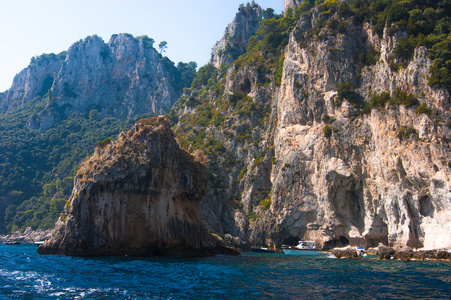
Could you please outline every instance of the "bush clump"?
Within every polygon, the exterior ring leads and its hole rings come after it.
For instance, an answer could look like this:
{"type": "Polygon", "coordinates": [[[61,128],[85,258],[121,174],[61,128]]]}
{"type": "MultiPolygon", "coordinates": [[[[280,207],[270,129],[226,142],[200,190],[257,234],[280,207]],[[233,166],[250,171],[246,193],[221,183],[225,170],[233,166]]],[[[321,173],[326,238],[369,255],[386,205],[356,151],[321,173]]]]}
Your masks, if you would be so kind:
{"type": "Polygon", "coordinates": [[[403,140],[407,140],[411,138],[412,137],[418,139],[418,134],[415,128],[410,126],[408,127],[401,127],[397,135],[398,139],[402,141],[403,140]]]}
{"type": "Polygon", "coordinates": [[[113,141],[114,141],[114,139],[109,137],[109,138],[104,139],[106,140],[101,141],[96,144],[97,147],[103,148],[107,145],[113,141]]]}
{"type": "Polygon", "coordinates": [[[345,99],[349,101],[355,108],[363,106],[362,105],[362,97],[357,93],[356,93],[354,88],[349,81],[344,83],[339,83],[337,87],[337,93],[338,91],[337,99],[334,104],[335,108],[336,107],[340,106],[343,100],[345,99]]]}

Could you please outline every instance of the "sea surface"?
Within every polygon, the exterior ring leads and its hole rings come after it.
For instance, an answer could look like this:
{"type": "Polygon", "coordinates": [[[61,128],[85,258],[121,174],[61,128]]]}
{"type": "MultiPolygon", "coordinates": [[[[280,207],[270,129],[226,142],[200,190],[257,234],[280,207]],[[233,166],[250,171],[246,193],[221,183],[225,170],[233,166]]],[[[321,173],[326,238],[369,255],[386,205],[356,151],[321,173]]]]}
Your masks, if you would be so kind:
{"type": "Polygon", "coordinates": [[[55,255],[48,256],[36,254],[36,245],[4,246],[0,245],[0,299],[451,299],[451,262],[425,261],[404,262],[400,261],[380,261],[375,258],[366,258],[361,260],[335,259],[329,256],[315,257],[286,256],[282,253],[270,254],[245,253],[237,257],[221,256],[185,259],[177,258],[141,258],[119,257],[88,258],[70,257],[55,255]]]}

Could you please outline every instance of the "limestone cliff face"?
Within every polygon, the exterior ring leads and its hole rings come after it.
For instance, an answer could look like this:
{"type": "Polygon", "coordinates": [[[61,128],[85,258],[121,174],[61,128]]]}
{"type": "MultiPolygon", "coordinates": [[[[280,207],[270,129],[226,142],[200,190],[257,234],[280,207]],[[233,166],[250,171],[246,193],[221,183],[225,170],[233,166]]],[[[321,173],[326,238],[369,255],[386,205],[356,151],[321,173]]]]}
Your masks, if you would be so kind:
{"type": "Polygon", "coordinates": [[[302,16],[291,34],[284,55],[284,61],[280,87],[273,84],[258,84],[259,73],[249,65],[237,71],[232,67],[224,81],[225,93],[230,94],[240,91],[251,98],[248,117],[228,113],[224,125],[220,128],[208,127],[209,137],[220,141],[226,150],[209,161],[216,182],[215,189],[210,189],[200,206],[201,218],[208,228],[225,236],[229,243],[244,248],[254,245],[280,245],[284,243],[295,243],[301,239],[313,240],[324,249],[347,245],[373,247],[381,243],[394,247],[431,248],[451,248],[451,212],[450,125],[450,98],[447,90],[428,86],[429,70],[431,63],[425,47],[418,47],[409,63],[395,72],[390,66],[396,41],[406,33],[398,32],[391,36],[385,31],[381,38],[369,23],[356,25],[349,23],[343,34],[324,27],[318,34],[321,38],[309,39],[308,32],[318,22],[315,10],[311,16],[302,16]],[[369,112],[362,112],[362,107],[370,101],[372,95],[386,92],[393,98],[401,90],[417,98],[420,103],[409,108],[402,104],[387,104],[383,107],[375,107],[369,112]],[[363,103],[360,107],[348,99],[338,100],[338,85],[347,82],[354,86],[363,103]],[[367,53],[372,46],[377,53],[374,65],[361,66],[356,59],[362,51],[367,53]],[[266,105],[271,108],[265,119],[259,119],[260,113],[251,111],[252,106],[262,108],[266,105]],[[421,103],[430,109],[427,113],[416,110],[421,103]],[[412,133],[411,137],[402,134],[407,130],[412,133]]]}
{"type": "Polygon", "coordinates": [[[236,253],[222,246],[221,242],[211,234],[207,233],[199,219],[197,205],[206,191],[205,169],[188,154],[180,149],[174,139],[169,122],[165,117],[160,117],[138,122],[129,132],[120,134],[117,141],[96,148],[94,156],[83,164],[76,177],[74,189],[65,212],[57,222],[52,238],[39,248],[38,253],[49,254],[55,253],[70,255],[128,255],[151,256],[155,255],[188,256],[201,256],[222,253],[236,253]]]}
{"type": "Polygon", "coordinates": [[[210,63],[212,63],[217,69],[223,64],[229,64],[235,60],[246,51],[246,49],[249,38],[257,32],[259,23],[262,18],[262,8],[254,3],[252,6],[242,7],[240,8],[233,21],[227,27],[221,39],[212,47],[210,63]]]}
{"type": "Polygon", "coordinates": [[[288,8],[294,9],[298,7],[303,1],[301,0],[284,0],[285,11],[288,8]]]}
{"type": "Polygon", "coordinates": [[[444,122],[449,118],[449,96],[447,91],[432,89],[427,83],[430,61],[427,57],[425,48],[417,48],[413,59],[406,68],[396,72],[390,70],[388,63],[396,38],[386,35],[380,40],[368,26],[361,28],[350,28],[349,33],[321,42],[315,42],[306,48],[298,44],[295,31],[285,52],[284,70],[279,94],[278,109],[279,122],[275,134],[275,155],[278,163],[271,173],[273,185],[271,215],[275,216],[274,226],[288,235],[314,240],[327,247],[349,242],[354,245],[375,246],[380,242],[394,246],[407,246],[419,248],[451,248],[451,238],[447,233],[451,228],[451,211],[450,170],[447,160],[450,154],[449,140],[451,132],[444,122]],[[371,113],[355,119],[356,113],[349,102],[337,108],[333,105],[338,83],[354,80],[356,74],[351,62],[354,49],[366,40],[380,52],[378,63],[363,70],[359,92],[368,100],[370,91],[394,93],[397,88],[413,93],[420,101],[434,108],[440,117],[433,118],[425,114],[417,114],[414,109],[403,106],[373,109],[371,113]],[[320,119],[326,114],[337,120],[331,126],[334,132],[331,138],[324,137],[325,124],[320,119]],[[420,139],[400,140],[399,135],[400,130],[410,127],[416,130],[420,139]],[[303,87],[308,94],[299,92],[303,87]],[[327,50],[333,48],[334,54],[327,50]]]}
{"type": "Polygon", "coordinates": [[[147,37],[135,38],[128,34],[118,34],[111,37],[110,41],[106,44],[99,36],[92,36],[73,44],[65,55],[50,55],[36,59],[29,67],[17,75],[12,86],[0,99],[0,112],[17,107],[32,100],[36,96],[43,96],[50,90],[47,106],[32,117],[28,125],[32,128],[44,131],[52,126],[57,121],[74,112],[88,113],[95,108],[103,116],[112,116],[123,119],[150,112],[157,113],[166,113],[181,94],[183,87],[176,77],[177,70],[172,62],[160,55],[153,46],[153,40],[147,37]]]}
{"type": "Polygon", "coordinates": [[[66,53],[64,52],[57,55],[51,54],[43,55],[33,58],[29,66],[14,77],[13,83],[10,89],[0,94],[0,113],[17,108],[30,101],[37,96],[44,96],[52,86],[54,80],[54,76],[59,72],[64,61],[66,53]]]}

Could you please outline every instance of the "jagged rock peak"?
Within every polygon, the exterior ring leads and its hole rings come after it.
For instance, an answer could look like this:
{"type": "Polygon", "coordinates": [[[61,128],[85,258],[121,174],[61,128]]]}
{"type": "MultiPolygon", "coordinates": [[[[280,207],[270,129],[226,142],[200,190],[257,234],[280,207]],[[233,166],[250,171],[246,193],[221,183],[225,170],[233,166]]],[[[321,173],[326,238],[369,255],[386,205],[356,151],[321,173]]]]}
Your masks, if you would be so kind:
{"type": "Polygon", "coordinates": [[[160,54],[153,46],[154,40],[146,36],[134,37],[129,34],[115,34],[107,44],[98,35],[90,36],[73,44],[68,50],[67,54],[42,56],[34,62],[26,69],[16,76],[11,88],[0,96],[0,113],[5,112],[12,108],[17,108],[30,101],[37,96],[47,97],[46,107],[34,115],[29,122],[28,126],[41,131],[45,131],[62,118],[70,114],[79,112],[86,113],[93,109],[98,110],[103,117],[110,116],[123,119],[151,112],[158,114],[168,112],[171,106],[182,93],[183,83],[178,75],[178,70],[170,60],[160,54]]]}
{"type": "Polygon", "coordinates": [[[262,18],[262,8],[258,5],[254,3],[245,5],[247,6],[241,5],[234,19],[227,27],[222,37],[212,48],[210,63],[211,63],[218,68],[223,64],[229,64],[235,60],[246,51],[248,41],[250,37],[256,34],[260,22],[262,18]]]}
{"type": "Polygon", "coordinates": [[[227,254],[237,254],[236,252],[223,246],[223,242],[206,231],[201,223],[197,209],[197,205],[206,192],[207,184],[205,167],[180,148],[175,140],[167,117],[161,116],[139,121],[126,133],[121,133],[116,141],[106,141],[99,144],[93,157],[84,163],[76,176],[74,189],[64,214],[58,220],[51,239],[47,240],[37,251],[42,254],[91,255],[180,256],[204,256],[218,253],[227,254]]]}
{"type": "Polygon", "coordinates": [[[288,8],[295,9],[305,0],[285,0],[284,2],[285,12],[288,8]]]}
{"type": "Polygon", "coordinates": [[[32,58],[28,67],[24,69],[15,76],[12,85],[10,89],[0,94],[0,113],[17,108],[32,100],[35,96],[44,96],[52,86],[54,80],[54,76],[58,73],[66,57],[66,52],[62,52],[59,54],[44,54],[32,58]]]}

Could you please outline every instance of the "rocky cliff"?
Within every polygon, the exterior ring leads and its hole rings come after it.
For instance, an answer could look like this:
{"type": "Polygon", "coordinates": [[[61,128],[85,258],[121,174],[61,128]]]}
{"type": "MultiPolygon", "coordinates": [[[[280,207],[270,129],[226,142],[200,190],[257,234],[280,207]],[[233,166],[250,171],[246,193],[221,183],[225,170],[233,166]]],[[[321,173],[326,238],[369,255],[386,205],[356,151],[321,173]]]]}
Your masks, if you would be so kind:
{"type": "Polygon", "coordinates": [[[240,8],[234,19],[227,27],[222,37],[212,48],[210,61],[217,69],[223,64],[230,64],[246,51],[247,44],[250,37],[256,34],[259,23],[262,18],[262,8],[255,3],[251,5],[249,4],[240,8]]]}
{"type": "Polygon", "coordinates": [[[33,58],[28,67],[15,76],[13,83],[10,89],[0,94],[0,114],[19,107],[30,101],[37,96],[41,97],[45,95],[52,86],[54,80],[54,76],[58,73],[66,57],[66,53],[64,52],[57,55],[53,54],[42,55],[33,58]]]}
{"type": "Polygon", "coordinates": [[[206,231],[200,221],[196,206],[206,192],[206,172],[202,165],[194,161],[193,157],[180,149],[174,139],[169,122],[165,117],[161,116],[157,118],[141,120],[129,132],[120,134],[117,141],[111,142],[107,141],[97,147],[94,156],[85,162],[75,178],[75,186],[64,213],[57,222],[52,238],[39,247],[38,252],[44,254],[89,255],[190,256],[203,256],[217,253],[236,254],[233,250],[224,247],[218,239],[206,231]]]}
{"type": "Polygon", "coordinates": [[[15,77],[12,87],[0,98],[0,112],[4,112],[10,109],[18,107],[38,96],[47,96],[48,100],[45,108],[34,115],[28,123],[31,128],[45,131],[58,121],[75,112],[88,112],[95,109],[100,113],[102,117],[109,116],[124,119],[150,112],[157,113],[166,113],[181,94],[184,84],[180,79],[177,69],[170,60],[161,56],[153,46],[154,41],[146,36],[136,38],[128,34],[118,34],[111,37],[110,41],[106,44],[99,36],[92,36],[73,44],[66,53],[59,55],[46,55],[35,58],[28,68],[24,70],[15,77]]]}
{"type": "MultiPolygon", "coordinates": [[[[192,133],[203,134],[206,145],[218,145],[214,156],[210,147],[203,147],[212,175],[210,189],[200,206],[202,219],[208,228],[225,236],[229,243],[245,248],[252,244],[261,245],[295,243],[300,239],[314,240],[323,249],[347,245],[373,247],[381,243],[395,247],[430,248],[451,248],[451,238],[448,233],[451,228],[450,149],[450,101],[448,91],[428,84],[432,62],[426,47],[418,46],[410,59],[403,65],[396,58],[395,47],[407,33],[387,26],[379,37],[372,22],[353,22],[329,7],[316,7],[312,11],[296,13],[299,18],[291,32],[276,72],[265,75],[252,59],[256,54],[245,55],[233,63],[226,76],[218,79],[224,87],[224,94],[207,87],[204,93],[193,91],[190,95],[205,103],[182,112],[178,132],[192,149],[196,147],[192,133]],[[211,121],[204,132],[190,116],[201,116],[208,106],[214,119],[222,118],[225,123],[211,121]],[[193,131],[185,130],[183,126],[194,126],[193,131]],[[369,57],[371,62],[359,59],[369,57]]],[[[285,1],[289,7],[296,7],[296,1],[285,1]]]]}

